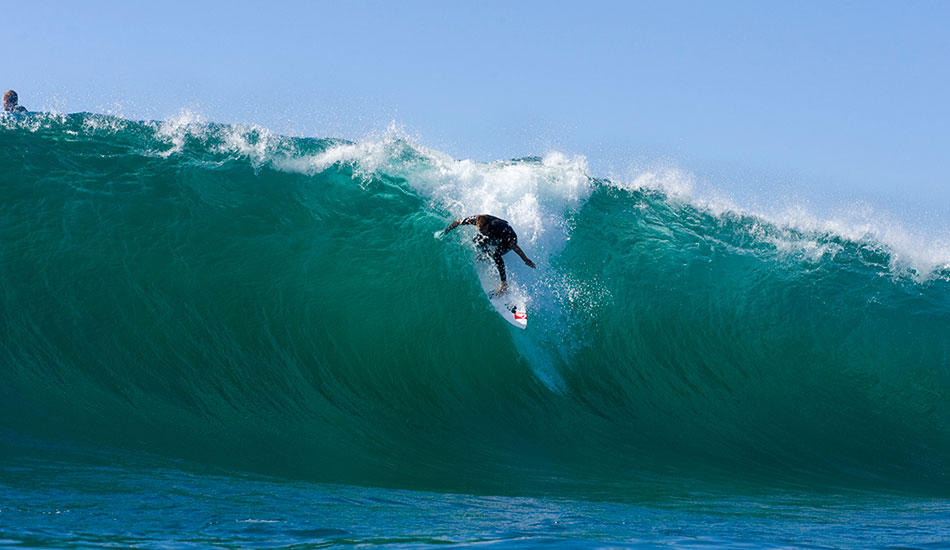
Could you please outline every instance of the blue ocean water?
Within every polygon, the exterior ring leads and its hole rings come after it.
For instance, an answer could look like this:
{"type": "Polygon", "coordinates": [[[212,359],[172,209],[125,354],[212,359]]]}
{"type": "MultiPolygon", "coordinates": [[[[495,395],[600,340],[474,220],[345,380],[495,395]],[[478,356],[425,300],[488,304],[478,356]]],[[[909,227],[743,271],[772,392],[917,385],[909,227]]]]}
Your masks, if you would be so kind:
{"type": "Polygon", "coordinates": [[[482,545],[605,547],[877,548],[940,547],[949,541],[950,252],[935,240],[918,241],[887,222],[858,224],[800,216],[771,217],[693,196],[677,173],[645,173],[627,183],[592,176],[583,158],[557,154],[486,163],[455,159],[394,134],[358,142],[278,136],[262,128],[201,122],[186,116],[165,122],[141,122],[90,114],[0,118],[0,298],[0,545],[15,547],[281,547],[482,545]],[[490,307],[476,276],[476,254],[463,227],[439,241],[431,236],[455,217],[483,211],[509,220],[537,271],[508,256],[509,275],[530,297],[528,330],[511,328],[490,307]]]}

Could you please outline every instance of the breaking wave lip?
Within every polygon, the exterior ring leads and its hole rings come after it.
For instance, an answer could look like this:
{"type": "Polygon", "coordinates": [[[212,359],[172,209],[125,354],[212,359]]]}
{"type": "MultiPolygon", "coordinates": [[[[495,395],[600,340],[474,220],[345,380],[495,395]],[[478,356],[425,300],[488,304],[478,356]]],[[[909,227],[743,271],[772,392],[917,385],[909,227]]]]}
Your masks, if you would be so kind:
{"type": "Polygon", "coordinates": [[[888,254],[890,271],[899,276],[908,276],[920,282],[950,276],[950,239],[912,228],[887,210],[861,199],[835,208],[833,216],[816,216],[804,204],[783,202],[766,208],[751,208],[736,202],[720,189],[699,190],[694,174],[668,163],[636,169],[625,176],[602,178],[591,174],[586,157],[551,151],[537,157],[487,162],[459,159],[420,144],[392,122],[384,131],[359,140],[319,139],[320,147],[312,147],[312,139],[287,137],[253,124],[217,124],[194,111],[185,110],[163,121],[134,122],[112,115],[40,113],[21,118],[3,117],[0,127],[8,129],[54,130],[78,119],[78,130],[94,135],[117,134],[140,126],[153,135],[147,151],[165,158],[179,154],[190,144],[200,144],[216,154],[246,158],[253,166],[311,175],[339,166],[351,167],[354,179],[364,182],[376,176],[404,178],[416,190],[456,217],[475,212],[493,212],[523,229],[524,237],[540,247],[543,260],[558,253],[570,236],[570,219],[599,185],[628,190],[651,190],[721,218],[746,218],[755,230],[767,225],[771,230],[764,238],[780,250],[812,258],[833,257],[839,248],[829,241],[838,239],[865,244],[888,254]]]}
{"type": "MultiPolygon", "coordinates": [[[[718,217],[747,218],[753,226],[752,232],[768,225],[772,231],[762,237],[778,249],[816,260],[836,254],[838,246],[828,241],[837,238],[874,247],[889,254],[891,272],[921,281],[950,276],[950,240],[909,228],[888,211],[862,200],[838,207],[832,217],[816,217],[803,203],[779,204],[763,210],[739,205],[720,189],[698,191],[695,175],[679,167],[642,168],[622,178],[601,178],[591,174],[586,157],[551,151],[541,156],[491,162],[455,158],[417,143],[393,123],[383,133],[355,141],[335,140],[320,152],[302,153],[294,148],[294,138],[283,137],[259,126],[227,125],[218,126],[218,152],[243,156],[256,165],[295,173],[314,174],[342,164],[353,168],[354,177],[362,181],[383,175],[406,179],[412,187],[457,217],[476,212],[493,212],[525,231],[525,236],[542,250],[543,260],[558,253],[570,236],[570,216],[579,210],[596,187],[605,185],[627,190],[651,190],[718,217]]],[[[210,126],[199,116],[187,111],[155,126],[158,135],[173,146],[161,154],[180,152],[186,137],[207,140],[210,126]]]]}
{"type": "Polygon", "coordinates": [[[802,202],[790,202],[783,199],[772,206],[754,208],[738,204],[720,189],[698,190],[695,176],[684,169],[663,166],[654,168],[643,168],[624,178],[604,180],[605,184],[626,190],[648,190],[662,193],[671,200],[684,202],[719,219],[745,219],[750,234],[774,246],[777,251],[790,255],[798,255],[814,261],[832,257],[841,250],[840,240],[870,247],[888,255],[890,271],[896,276],[908,277],[919,282],[950,277],[950,239],[911,228],[887,210],[860,199],[848,204],[836,205],[831,216],[814,215],[802,202]]]}

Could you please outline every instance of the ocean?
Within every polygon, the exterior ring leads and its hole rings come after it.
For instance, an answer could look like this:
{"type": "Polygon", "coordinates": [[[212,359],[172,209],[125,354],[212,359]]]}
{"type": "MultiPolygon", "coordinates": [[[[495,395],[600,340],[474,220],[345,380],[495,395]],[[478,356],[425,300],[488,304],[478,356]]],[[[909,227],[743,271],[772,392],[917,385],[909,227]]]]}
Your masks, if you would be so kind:
{"type": "Polygon", "coordinates": [[[673,170],[646,171],[622,181],[591,174],[585,158],[557,153],[485,163],[454,158],[392,131],[364,140],[288,137],[251,125],[207,123],[191,115],[151,123],[84,113],[0,117],[0,548],[424,548],[449,546],[625,548],[950,548],[950,251],[938,237],[917,239],[885,218],[857,224],[799,214],[766,215],[691,193],[688,176],[673,170]],[[510,221],[536,271],[508,253],[508,274],[529,297],[528,329],[519,330],[498,317],[479,283],[471,228],[462,226],[440,240],[432,235],[460,216],[490,213],[510,221]]]}

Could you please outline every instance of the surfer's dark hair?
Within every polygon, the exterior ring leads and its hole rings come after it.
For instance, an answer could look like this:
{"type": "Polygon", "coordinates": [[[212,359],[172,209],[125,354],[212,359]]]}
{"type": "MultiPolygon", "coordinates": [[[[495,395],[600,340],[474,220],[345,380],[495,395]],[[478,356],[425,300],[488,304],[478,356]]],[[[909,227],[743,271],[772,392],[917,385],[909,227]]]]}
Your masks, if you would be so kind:
{"type": "Polygon", "coordinates": [[[7,102],[15,104],[19,103],[18,102],[18,97],[17,93],[13,90],[7,90],[3,95],[3,102],[7,102]]]}

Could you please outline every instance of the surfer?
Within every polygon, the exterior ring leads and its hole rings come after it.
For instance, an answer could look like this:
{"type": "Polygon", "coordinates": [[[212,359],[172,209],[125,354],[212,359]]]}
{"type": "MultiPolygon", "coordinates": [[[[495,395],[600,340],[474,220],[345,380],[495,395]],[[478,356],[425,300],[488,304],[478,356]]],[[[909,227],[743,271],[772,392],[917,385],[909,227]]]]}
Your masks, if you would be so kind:
{"type": "Polygon", "coordinates": [[[527,257],[517,244],[517,235],[508,222],[494,216],[482,214],[463,218],[457,219],[442,232],[443,236],[459,225],[474,225],[479,229],[474,238],[475,243],[479,250],[481,259],[490,257],[494,260],[500,276],[501,285],[494,295],[498,296],[506,292],[507,286],[505,266],[502,256],[510,250],[514,250],[529,267],[536,268],[535,264],[527,257]]]}
{"type": "Polygon", "coordinates": [[[26,113],[28,109],[18,104],[18,96],[16,92],[12,90],[8,90],[3,95],[2,99],[4,112],[19,113],[26,113]]]}

